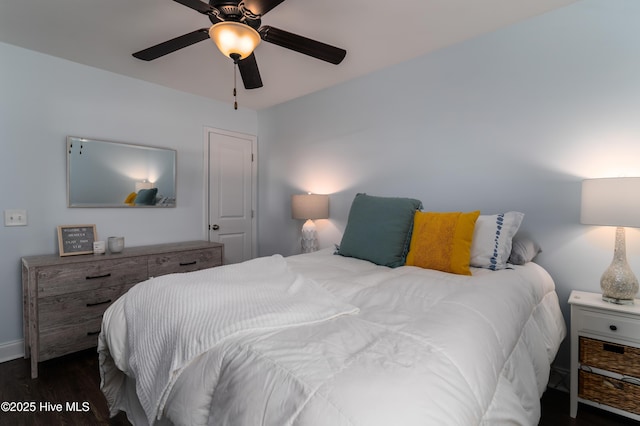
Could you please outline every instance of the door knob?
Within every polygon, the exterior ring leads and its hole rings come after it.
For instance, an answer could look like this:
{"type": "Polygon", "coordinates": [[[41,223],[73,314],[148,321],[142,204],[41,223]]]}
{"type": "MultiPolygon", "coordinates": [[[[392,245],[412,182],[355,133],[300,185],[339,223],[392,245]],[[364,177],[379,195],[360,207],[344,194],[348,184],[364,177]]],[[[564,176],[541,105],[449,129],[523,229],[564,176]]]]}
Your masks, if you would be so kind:
{"type": "Polygon", "coordinates": [[[212,230],[218,230],[220,229],[219,225],[215,224],[212,226],[212,230]]]}

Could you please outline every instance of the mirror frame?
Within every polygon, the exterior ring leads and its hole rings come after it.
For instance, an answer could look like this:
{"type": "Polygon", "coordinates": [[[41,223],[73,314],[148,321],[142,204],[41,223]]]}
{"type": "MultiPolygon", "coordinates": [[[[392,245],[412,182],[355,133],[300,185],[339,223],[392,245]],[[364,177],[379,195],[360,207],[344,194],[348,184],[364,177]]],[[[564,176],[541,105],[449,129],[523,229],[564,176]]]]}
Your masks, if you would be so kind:
{"type": "MultiPolygon", "coordinates": [[[[66,141],[66,157],[67,161],[66,165],[67,191],[67,207],[70,208],[172,208],[177,206],[177,151],[173,149],[147,145],[126,143],[108,140],[71,136],[67,136],[66,141]],[[121,146],[127,148],[138,148],[144,150],[164,151],[173,153],[173,171],[172,175],[173,185],[173,203],[166,203],[151,205],[129,204],[121,203],[94,203],[72,202],[71,185],[72,163],[71,150],[74,142],[98,142],[116,146],[121,146]]],[[[135,192],[133,187],[130,191],[135,192]]]]}

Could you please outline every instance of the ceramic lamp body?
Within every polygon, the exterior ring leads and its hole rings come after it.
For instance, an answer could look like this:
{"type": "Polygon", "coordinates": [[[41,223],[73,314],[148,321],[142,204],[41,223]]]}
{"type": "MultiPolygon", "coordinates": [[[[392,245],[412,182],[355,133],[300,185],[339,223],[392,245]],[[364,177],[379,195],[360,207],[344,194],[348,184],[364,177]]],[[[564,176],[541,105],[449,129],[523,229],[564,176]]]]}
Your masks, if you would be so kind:
{"type": "Polygon", "coordinates": [[[319,246],[317,238],[317,232],[315,223],[310,219],[305,222],[302,228],[302,236],[301,240],[302,250],[303,253],[308,253],[312,252],[317,251],[319,246]]]}
{"type": "Polygon", "coordinates": [[[601,287],[603,294],[603,300],[614,303],[621,304],[633,304],[635,296],[639,289],[638,281],[628,263],[626,255],[625,230],[621,227],[617,227],[614,252],[614,256],[611,264],[603,274],[601,278],[601,287]]]}

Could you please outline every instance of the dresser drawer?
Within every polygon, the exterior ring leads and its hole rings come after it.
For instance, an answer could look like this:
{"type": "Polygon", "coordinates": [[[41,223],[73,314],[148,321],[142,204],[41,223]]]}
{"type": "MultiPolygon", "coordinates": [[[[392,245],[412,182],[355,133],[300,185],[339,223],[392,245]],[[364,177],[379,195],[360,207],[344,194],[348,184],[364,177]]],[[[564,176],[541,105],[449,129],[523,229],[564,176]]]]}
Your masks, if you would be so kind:
{"type": "Polygon", "coordinates": [[[106,287],[95,290],[84,291],[49,297],[39,299],[39,329],[40,333],[50,330],[70,325],[82,324],[87,321],[97,318],[101,318],[105,310],[118,298],[135,284],[126,284],[126,285],[106,287]]]}
{"type": "Polygon", "coordinates": [[[613,338],[634,340],[640,342],[640,327],[638,327],[638,320],[631,318],[583,309],[580,309],[580,331],[589,331],[613,338]]]}
{"type": "Polygon", "coordinates": [[[98,336],[100,332],[102,323],[102,316],[100,315],[82,323],[63,326],[52,329],[39,333],[39,361],[45,360],[97,346],[98,336]]]}
{"type": "Polygon", "coordinates": [[[221,247],[214,247],[212,248],[186,251],[175,253],[171,253],[149,256],[148,271],[150,277],[159,276],[172,273],[189,272],[222,265],[222,251],[221,247]]]}
{"type": "Polygon", "coordinates": [[[582,337],[580,337],[579,346],[579,361],[583,365],[609,371],[628,376],[631,376],[640,378],[640,349],[624,345],[582,337]]]}
{"type": "Polygon", "coordinates": [[[62,265],[40,268],[37,273],[38,287],[38,298],[46,297],[81,291],[93,290],[108,286],[114,286],[138,283],[147,279],[147,260],[145,256],[110,260],[98,260],[94,262],[62,265]]]}
{"type": "Polygon", "coordinates": [[[582,370],[579,370],[578,397],[603,404],[629,412],[636,414],[640,414],[640,386],[632,383],[611,378],[582,370]]]}

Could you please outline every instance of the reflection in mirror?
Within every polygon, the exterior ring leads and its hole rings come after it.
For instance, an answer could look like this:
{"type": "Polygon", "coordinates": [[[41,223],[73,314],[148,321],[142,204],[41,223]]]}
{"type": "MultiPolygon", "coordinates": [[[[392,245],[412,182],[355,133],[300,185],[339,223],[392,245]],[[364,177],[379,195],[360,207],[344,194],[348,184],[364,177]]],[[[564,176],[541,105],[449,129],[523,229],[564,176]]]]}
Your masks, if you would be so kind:
{"type": "Polygon", "coordinates": [[[176,207],[176,150],[89,139],[69,136],[67,140],[67,191],[69,207],[176,207]]]}

